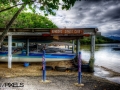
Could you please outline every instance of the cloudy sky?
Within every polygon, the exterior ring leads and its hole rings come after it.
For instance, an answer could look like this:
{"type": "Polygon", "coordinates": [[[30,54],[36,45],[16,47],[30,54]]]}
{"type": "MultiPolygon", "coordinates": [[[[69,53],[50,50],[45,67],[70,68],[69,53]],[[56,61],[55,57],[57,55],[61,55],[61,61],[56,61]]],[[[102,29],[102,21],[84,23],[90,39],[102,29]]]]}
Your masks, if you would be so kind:
{"type": "Polygon", "coordinates": [[[61,9],[57,11],[56,16],[48,16],[48,18],[54,22],[58,27],[62,28],[66,27],[67,28],[77,28],[84,27],[82,28],[89,27],[97,27],[102,34],[103,35],[113,35],[120,36],[120,0],[85,0],[79,1],[80,0],[76,1],[75,5],[71,9],[67,11],[65,10],[61,10],[61,9]]]}

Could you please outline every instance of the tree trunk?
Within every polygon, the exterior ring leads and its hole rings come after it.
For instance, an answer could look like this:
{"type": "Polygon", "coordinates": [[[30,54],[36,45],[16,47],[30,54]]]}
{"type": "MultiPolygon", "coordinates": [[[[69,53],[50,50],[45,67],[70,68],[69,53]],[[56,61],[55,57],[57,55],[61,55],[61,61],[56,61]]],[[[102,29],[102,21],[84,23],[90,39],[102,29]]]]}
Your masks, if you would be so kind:
{"type": "Polygon", "coordinates": [[[0,13],[13,8],[19,6],[17,5],[22,5],[23,3],[19,4],[18,4],[11,7],[5,8],[7,9],[0,10],[0,13]]]}
{"type": "Polygon", "coordinates": [[[10,21],[6,26],[5,30],[3,31],[0,37],[0,45],[2,43],[4,39],[7,34],[7,33],[9,30],[9,29],[19,14],[23,9],[25,7],[24,3],[20,8],[15,14],[10,21]]]}

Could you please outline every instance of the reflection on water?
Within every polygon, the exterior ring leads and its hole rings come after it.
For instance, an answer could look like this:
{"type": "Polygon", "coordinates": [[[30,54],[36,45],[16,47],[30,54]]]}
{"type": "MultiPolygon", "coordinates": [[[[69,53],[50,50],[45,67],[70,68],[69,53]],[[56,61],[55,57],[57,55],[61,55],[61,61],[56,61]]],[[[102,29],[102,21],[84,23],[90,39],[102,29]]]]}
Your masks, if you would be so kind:
{"type": "MultiPolygon", "coordinates": [[[[120,51],[117,51],[113,50],[113,47],[117,47],[119,45],[117,44],[98,44],[97,46],[96,44],[95,59],[95,65],[107,67],[106,68],[112,69],[112,70],[120,73],[120,51]]],[[[89,61],[90,57],[90,51],[89,50],[90,46],[82,46],[81,49],[82,55],[82,59],[86,61],[89,61]]]]}
{"type": "MultiPolygon", "coordinates": [[[[113,82],[115,82],[119,84],[120,84],[120,77],[119,75],[115,76],[114,75],[114,74],[109,71],[110,70],[120,73],[120,50],[115,51],[115,50],[112,49],[115,47],[119,47],[120,49],[120,44],[98,44],[97,46],[96,44],[95,51],[95,65],[99,66],[103,66],[101,67],[95,67],[94,71],[95,69],[94,75],[97,76],[107,79],[113,82]],[[104,67],[108,69],[109,70],[108,71],[102,68],[103,67],[104,67]]],[[[90,46],[86,45],[87,46],[81,46],[82,58],[83,60],[88,61],[89,61],[90,57],[90,46]]]]}

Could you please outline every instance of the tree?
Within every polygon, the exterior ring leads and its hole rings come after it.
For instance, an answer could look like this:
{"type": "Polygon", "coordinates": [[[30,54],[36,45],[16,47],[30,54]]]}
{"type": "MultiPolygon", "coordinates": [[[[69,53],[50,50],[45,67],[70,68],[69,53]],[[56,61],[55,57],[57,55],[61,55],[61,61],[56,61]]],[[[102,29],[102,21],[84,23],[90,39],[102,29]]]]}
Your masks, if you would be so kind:
{"type": "Polygon", "coordinates": [[[12,24],[15,20],[19,14],[24,8],[24,7],[29,6],[29,10],[30,8],[34,13],[35,11],[35,9],[38,8],[43,11],[45,15],[52,14],[50,15],[55,15],[55,10],[58,10],[59,9],[59,5],[61,5],[62,9],[66,9],[67,10],[71,8],[74,4],[76,0],[0,0],[0,5],[3,5],[3,7],[0,7],[0,13],[6,10],[10,9],[19,5],[21,5],[21,6],[18,11],[14,14],[12,18],[6,26],[6,27],[2,34],[0,38],[0,43],[3,42],[4,39],[12,24]],[[62,2],[62,3],[59,2],[63,1],[62,2]],[[9,7],[6,7],[7,6],[9,7]]]}
{"type": "MultiPolygon", "coordinates": [[[[48,19],[48,18],[38,14],[36,14],[29,12],[24,12],[22,11],[11,26],[11,28],[57,28],[57,26],[48,19]]],[[[13,8],[15,9],[8,10],[0,14],[0,19],[1,25],[0,23],[0,28],[4,28],[6,23],[10,20],[8,19],[11,18],[18,9],[19,8],[13,8]]]]}
{"type": "Polygon", "coordinates": [[[0,39],[0,43],[2,43],[6,35],[9,30],[9,29],[14,21],[22,10],[25,6],[24,3],[20,8],[14,15],[8,24],[7,24],[5,29],[1,35],[0,39]]]}

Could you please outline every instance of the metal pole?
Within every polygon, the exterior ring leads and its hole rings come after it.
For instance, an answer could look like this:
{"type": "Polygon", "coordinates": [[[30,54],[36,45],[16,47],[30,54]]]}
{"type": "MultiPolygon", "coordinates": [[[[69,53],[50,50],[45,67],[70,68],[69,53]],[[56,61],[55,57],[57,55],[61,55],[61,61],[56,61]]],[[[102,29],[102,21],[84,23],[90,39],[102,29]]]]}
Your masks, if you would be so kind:
{"type": "Polygon", "coordinates": [[[17,45],[18,48],[18,43],[16,43],[17,45]]]}
{"type": "Polygon", "coordinates": [[[38,51],[38,43],[36,44],[37,48],[37,53],[38,51]]]}
{"type": "MultiPolygon", "coordinates": [[[[27,43],[26,50],[27,48],[26,52],[26,56],[29,56],[29,39],[27,39],[27,43]]],[[[24,62],[24,66],[27,67],[29,66],[29,62],[24,62]]]]}
{"type": "Polygon", "coordinates": [[[3,43],[1,43],[1,49],[3,52],[3,43]]]}
{"type": "Polygon", "coordinates": [[[22,43],[22,49],[24,47],[24,43],[22,43]]]}
{"type": "Polygon", "coordinates": [[[12,62],[11,64],[12,61],[12,36],[10,34],[8,37],[8,68],[12,68],[11,67],[12,62]]]}
{"type": "Polygon", "coordinates": [[[78,59],[80,48],[80,43],[79,39],[77,39],[77,43],[76,50],[77,57],[78,59]]]}
{"type": "Polygon", "coordinates": [[[46,65],[45,54],[45,50],[43,48],[43,52],[42,63],[43,75],[42,74],[43,78],[43,81],[46,81],[46,65]]]}
{"type": "Polygon", "coordinates": [[[69,46],[68,44],[68,48],[69,50],[69,46]]]}
{"type": "Polygon", "coordinates": [[[78,65],[78,84],[81,84],[81,52],[79,52],[78,65]]]}
{"type": "Polygon", "coordinates": [[[76,86],[80,86],[81,87],[85,85],[81,83],[82,78],[81,73],[82,75],[81,68],[81,52],[79,52],[79,53],[78,57],[79,55],[78,60],[78,83],[75,83],[76,86]]]}
{"type": "Polygon", "coordinates": [[[71,42],[73,42],[72,49],[72,53],[74,53],[74,40],[71,42]]]}
{"type": "Polygon", "coordinates": [[[29,56],[29,39],[27,39],[27,56],[29,56]]]}

